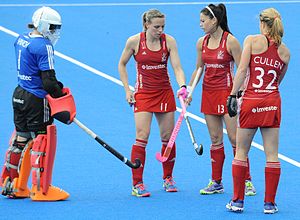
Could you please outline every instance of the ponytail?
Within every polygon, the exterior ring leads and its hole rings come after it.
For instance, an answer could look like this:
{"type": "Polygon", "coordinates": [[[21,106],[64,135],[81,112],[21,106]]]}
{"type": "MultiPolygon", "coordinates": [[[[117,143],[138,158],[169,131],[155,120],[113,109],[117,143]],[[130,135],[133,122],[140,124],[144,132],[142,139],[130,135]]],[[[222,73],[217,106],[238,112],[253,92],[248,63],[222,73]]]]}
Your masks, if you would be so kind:
{"type": "Polygon", "coordinates": [[[207,16],[211,19],[216,18],[217,20],[217,26],[219,26],[221,27],[223,31],[229,32],[231,35],[231,33],[228,26],[227,19],[227,14],[225,5],[221,3],[222,4],[218,4],[217,6],[213,4],[210,4],[201,10],[201,14],[202,13],[207,16]]]}
{"type": "Polygon", "coordinates": [[[268,29],[268,31],[267,36],[272,39],[273,39],[276,44],[279,45],[281,44],[283,35],[284,33],[283,25],[280,14],[279,13],[276,9],[272,8],[268,8],[268,9],[263,10],[260,15],[260,20],[265,23],[268,29]]]}
{"type": "Polygon", "coordinates": [[[231,35],[231,33],[228,26],[227,17],[227,13],[225,5],[221,3],[221,4],[218,5],[218,7],[221,11],[221,18],[219,22],[219,24],[222,29],[223,30],[230,33],[231,35]]]}

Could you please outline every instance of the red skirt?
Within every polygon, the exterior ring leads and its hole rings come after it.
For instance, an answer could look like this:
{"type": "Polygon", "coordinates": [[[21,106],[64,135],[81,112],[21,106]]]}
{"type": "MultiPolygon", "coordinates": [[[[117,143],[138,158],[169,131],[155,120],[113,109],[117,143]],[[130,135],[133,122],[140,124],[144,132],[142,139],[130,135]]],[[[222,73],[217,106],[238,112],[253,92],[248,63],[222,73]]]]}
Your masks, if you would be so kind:
{"type": "Polygon", "coordinates": [[[227,113],[228,113],[227,107],[226,105],[227,99],[230,94],[230,90],[229,89],[215,90],[202,89],[202,97],[201,108],[201,112],[205,114],[216,115],[223,115],[227,113]]]}
{"type": "Polygon", "coordinates": [[[280,96],[275,96],[277,97],[271,96],[273,97],[261,98],[242,98],[239,104],[238,125],[238,127],[243,128],[255,128],[262,127],[279,128],[281,120],[281,100],[280,96]]]}
{"type": "Polygon", "coordinates": [[[135,102],[134,108],[134,112],[174,112],[176,109],[176,104],[174,94],[172,89],[167,89],[169,90],[159,90],[137,91],[134,95],[136,103],[135,102]]]}

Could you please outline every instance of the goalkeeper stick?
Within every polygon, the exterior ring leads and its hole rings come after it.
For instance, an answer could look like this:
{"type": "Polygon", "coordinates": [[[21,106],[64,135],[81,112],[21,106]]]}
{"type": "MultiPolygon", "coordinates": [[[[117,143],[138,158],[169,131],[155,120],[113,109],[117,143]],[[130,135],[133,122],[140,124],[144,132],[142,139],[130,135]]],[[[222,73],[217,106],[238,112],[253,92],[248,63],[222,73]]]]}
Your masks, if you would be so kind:
{"type": "Polygon", "coordinates": [[[107,150],[124,163],[128,166],[134,169],[140,168],[141,162],[138,158],[136,160],[135,158],[135,163],[132,162],[125,157],[117,151],[112,147],[105,142],[98,136],[92,131],[83,124],[76,118],[74,118],[73,121],[88,134],[99,143],[107,150]]]}

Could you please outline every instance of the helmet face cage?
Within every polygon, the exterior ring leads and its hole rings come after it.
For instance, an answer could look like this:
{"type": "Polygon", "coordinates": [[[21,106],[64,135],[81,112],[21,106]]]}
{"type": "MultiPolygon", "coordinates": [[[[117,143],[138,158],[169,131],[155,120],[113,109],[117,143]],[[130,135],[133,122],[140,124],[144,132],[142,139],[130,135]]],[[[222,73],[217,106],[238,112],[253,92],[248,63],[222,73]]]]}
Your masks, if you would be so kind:
{"type": "Polygon", "coordinates": [[[60,15],[54,10],[48,7],[42,7],[35,12],[32,18],[33,24],[42,35],[46,38],[50,40],[54,46],[60,37],[60,29],[62,24],[60,15]]]}

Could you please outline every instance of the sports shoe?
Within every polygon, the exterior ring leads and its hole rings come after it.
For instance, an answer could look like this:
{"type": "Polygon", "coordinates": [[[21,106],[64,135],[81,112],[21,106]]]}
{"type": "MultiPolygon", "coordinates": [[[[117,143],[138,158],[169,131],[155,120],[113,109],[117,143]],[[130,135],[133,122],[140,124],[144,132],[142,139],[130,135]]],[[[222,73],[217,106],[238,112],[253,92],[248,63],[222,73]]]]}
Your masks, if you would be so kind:
{"type": "Polygon", "coordinates": [[[228,204],[227,203],[226,207],[229,211],[238,212],[243,212],[244,206],[244,201],[242,200],[235,200],[237,201],[230,200],[228,204]]]}
{"type": "Polygon", "coordinates": [[[175,187],[175,182],[172,177],[167,177],[165,180],[164,178],[163,187],[166,192],[177,192],[178,190],[176,186],[175,187]]]}
{"type": "Polygon", "coordinates": [[[145,189],[145,185],[141,182],[142,183],[139,183],[132,187],[132,195],[138,197],[148,197],[150,196],[150,192],[145,189]]]}
{"type": "Polygon", "coordinates": [[[248,196],[252,196],[256,195],[256,190],[253,184],[250,180],[246,180],[245,183],[245,195],[248,196]]]}
{"type": "Polygon", "coordinates": [[[222,182],[218,183],[214,180],[210,180],[210,181],[208,185],[208,186],[203,189],[200,190],[200,194],[204,195],[208,195],[212,194],[219,193],[219,194],[224,192],[224,188],[222,182]]]}
{"type": "Polygon", "coordinates": [[[278,210],[278,209],[276,204],[271,202],[265,202],[264,205],[264,213],[267,214],[273,214],[279,211],[278,210]]]}

